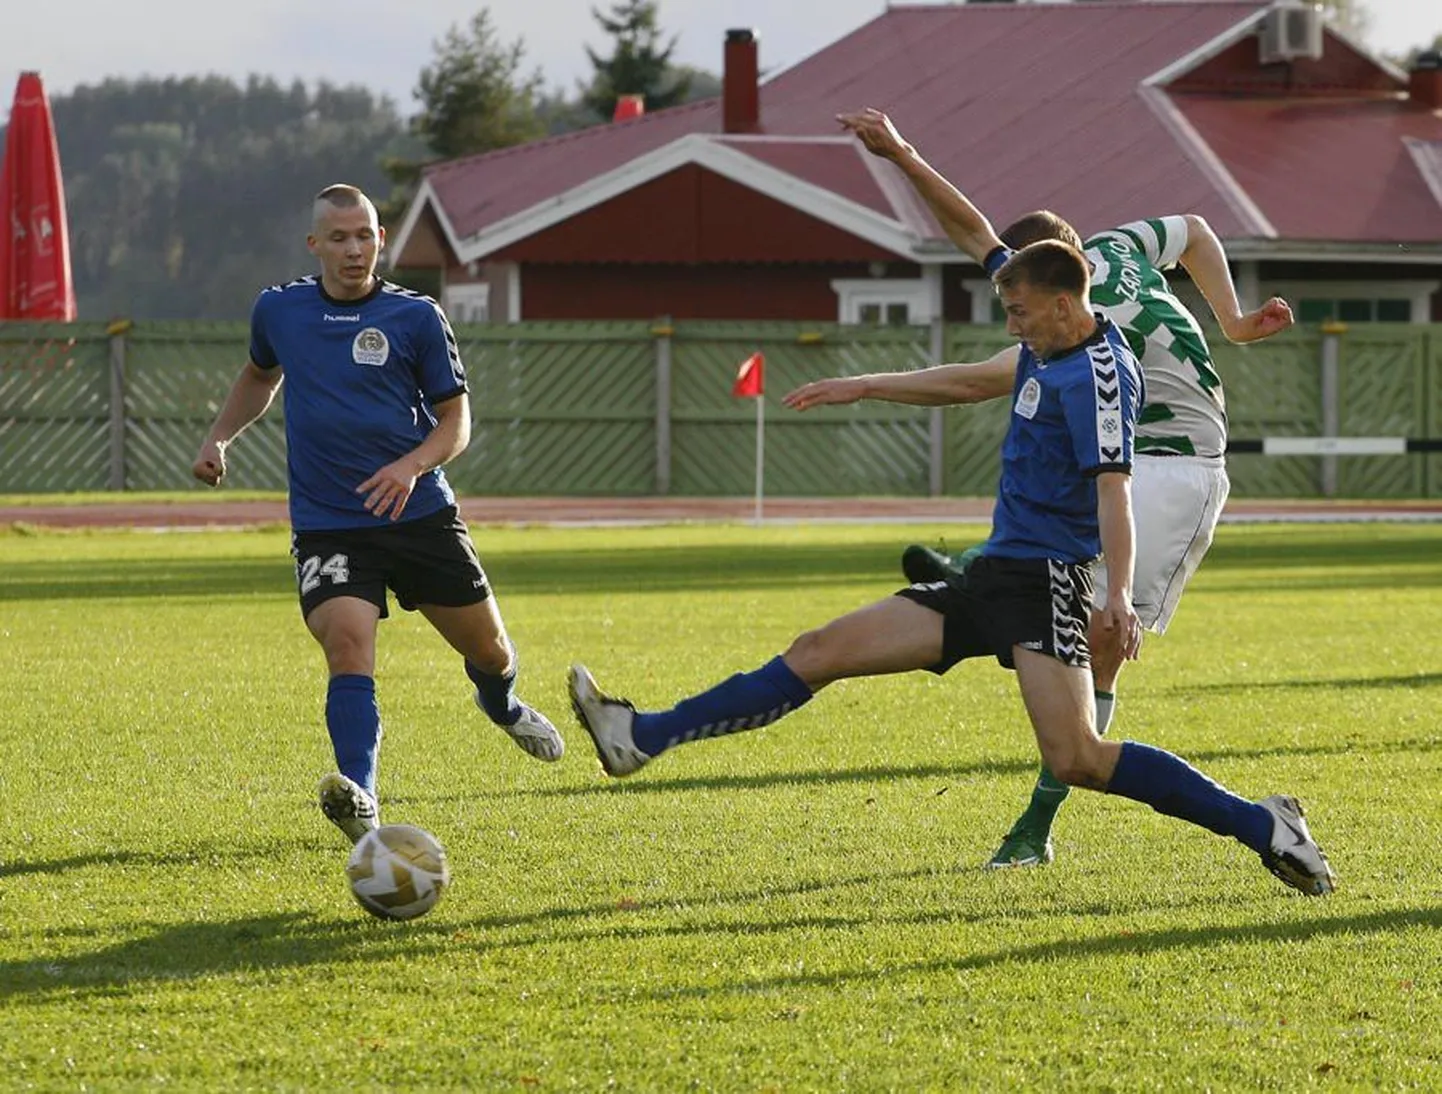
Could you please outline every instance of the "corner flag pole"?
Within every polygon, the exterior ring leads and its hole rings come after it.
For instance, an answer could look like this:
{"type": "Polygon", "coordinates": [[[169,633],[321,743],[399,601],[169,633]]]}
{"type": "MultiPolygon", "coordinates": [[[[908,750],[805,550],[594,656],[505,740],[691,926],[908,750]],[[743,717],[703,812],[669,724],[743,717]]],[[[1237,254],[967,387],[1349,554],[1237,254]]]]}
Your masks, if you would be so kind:
{"type": "Polygon", "coordinates": [[[764,470],[765,432],[764,395],[758,394],[755,400],[756,406],[756,464],[754,521],[758,526],[763,520],[764,470]]]}
{"type": "Polygon", "coordinates": [[[749,356],[740,364],[731,394],[735,397],[756,399],[756,449],[754,523],[761,524],[763,517],[764,464],[764,355],[759,350],[749,356]]]}

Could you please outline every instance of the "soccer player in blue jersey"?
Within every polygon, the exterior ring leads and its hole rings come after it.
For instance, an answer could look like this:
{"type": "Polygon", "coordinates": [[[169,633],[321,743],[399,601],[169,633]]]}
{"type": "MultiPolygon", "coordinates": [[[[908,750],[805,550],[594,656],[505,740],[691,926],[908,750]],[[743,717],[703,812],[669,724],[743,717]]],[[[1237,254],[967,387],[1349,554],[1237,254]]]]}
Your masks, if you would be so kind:
{"type": "Polygon", "coordinates": [[[193,462],[194,476],[214,487],[225,477],[227,448],[246,427],[266,412],[284,379],[289,501],[299,599],[306,625],[324,651],[329,676],[324,715],[339,770],[320,780],[321,811],[353,842],[378,825],[376,770],[382,729],[374,682],[378,622],[387,616],[388,587],[405,610],[418,610],[463,658],[477,706],[534,758],[558,761],[565,745],[551,722],[515,694],[516,654],[442,466],[465,450],[471,432],[467,380],[451,327],[435,300],[378,278],[375,269],[385,236],[372,203],[361,190],[344,184],[327,187],[316,196],[308,244],[321,272],[261,291],[252,311],[250,355],[193,462]]]}
{"type": "Polygon", "coordinates": [[[1090,564],[1102,554],[1108,580],[1100,624],[1133,657],[1140,640],[1140,621],[1132,606],[1133,536],[1129,477],[1142,384],[1136,361],[1118,329],[1089,307],[1089,266],[1079,251],[1061,242],[1042,241],[1011,254],[977,213],[982,229],[967,248],[991,273],[1007,314],[1007,329],[1023,343],[1016,371],[1010,425],[1002,447],[1002,471],[991,538],[959,581],[918,584],[799,636],[782,655],[658,713],[637,712],[629,702],[605,695],[584,665],[572,666],[569,683],[573,709],[594,743],[604,771],[613,776],[628,776],[676,745],[767,725],[805,704],[822,688],[839,679],[923,669],[942,674],[963,659],[990,655],[1014,671],[1044,761],[1065,783],[1124,796],[1243,842],[1284,882],[1310,895],[1332,892],[1335,878],[1293,799],[1279,795],[1255,803],[1232,794],[1172,754],[1142,744],[1104,740],[1097,735],[1087,633],[1093,590],[1090,564]]]}

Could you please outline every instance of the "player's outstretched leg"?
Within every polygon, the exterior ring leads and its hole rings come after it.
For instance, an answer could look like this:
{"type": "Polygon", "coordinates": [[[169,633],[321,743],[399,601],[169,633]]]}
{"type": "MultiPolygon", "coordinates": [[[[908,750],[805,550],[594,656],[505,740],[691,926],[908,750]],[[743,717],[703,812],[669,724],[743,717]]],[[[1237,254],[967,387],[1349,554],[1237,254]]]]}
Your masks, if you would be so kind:
{"type": "Polygon", "coordinates": [[[1105,791],[1148,804],[1157,812],[1183,819],[1223,835],[1230,835],[1258,853],[1264,865],[1286,884],[1308,895],[1319,896],[1334,892],[1337,880],[1326,858],[1312,837],[1295,798],[1276,796],[1252,803],[1228,791],[1172,753],[1130,741],[1122,744],[1120,756],[1105,791]]]}
{"type": "Polygon", "coordinates": [[[465,664],[467,674],[476,688],[474,699],[476,706],[493,722],[505,731],[521,749],[537,759],[548,762],[558,761],[564,753],[564,740],[549,719],[534,708],[519,699],[515,691],[517,664],[515,652],[512,646],[512,668],[503,676],[484,672],[468,660],[465,664]]]}
{"type": "Polygon", "coordinates": [[[631,774],[656,756],[676,745],[763,727],[805,704],[812,696],[812,689],[789,667],[783,657],[778,656],[752,672],[735,674],[705,691],[683,700],[667,711],[638,713],[629,702],[604,695],[583,665],[572,666],[569,683],[573,709],[595,744],[603,767],[612,777],[631,774]]]}
{"type": "Polygon", "coordinates": [[[318,788],[319,803],[323,813],[353,844],[359,841],[366,833],[379,826],[378,809],[374,797],[352,779],[338,772],[326,775],[320,781],[318,788]]]}

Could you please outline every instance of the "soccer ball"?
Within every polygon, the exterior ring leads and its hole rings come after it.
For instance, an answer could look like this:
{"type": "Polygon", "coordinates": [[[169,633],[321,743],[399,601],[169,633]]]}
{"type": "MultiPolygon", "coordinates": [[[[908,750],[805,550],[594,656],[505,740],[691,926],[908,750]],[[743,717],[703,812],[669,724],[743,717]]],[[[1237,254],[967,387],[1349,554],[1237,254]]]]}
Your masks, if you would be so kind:
{"type": "Polygon", "coordinates": [[[352,893],[363,908],[377,917],[395,920],[410,920],[425,914],[437,904],[449,882],[450,876],[444,849],[435,837],[423,829],[408,825],[385,825],[368,832],[354,845],[346,869],[352,893]]]}

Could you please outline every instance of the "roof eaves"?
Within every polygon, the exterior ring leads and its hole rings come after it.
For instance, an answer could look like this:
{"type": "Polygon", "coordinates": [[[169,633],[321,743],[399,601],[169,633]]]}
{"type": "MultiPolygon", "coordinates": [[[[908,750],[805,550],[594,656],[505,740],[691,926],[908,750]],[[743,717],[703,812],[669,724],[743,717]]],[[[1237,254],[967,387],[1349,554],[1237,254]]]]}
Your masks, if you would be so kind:
{"type": "Polygon", "coordinates": [[[1299,240],[1289,239],[1229,239],[1226,243],[1227,255],[1234,260],[1251,260],[1329,262],[1343,261],[1369,263],[1436,265],[1442,264],[1442,242],[1425,241],[1386,244],[1373,242],[1299,240]]]}
{"type": "Polygon", "coordinates": [[[388,241],[387,253],[394,257],[402,254],[427,205],[432,208],[440,224],[447,243],[454,254],[460,254],[459,237],[428,179],[423,178],[420,186],[413,198],[399,228],[388,241]]]}
{"type": "Polygon", "coordinates": [[[829,190],[805,181],[747,154],[714,135],[693,133],[682,137],[599,176],[499,221],[462,241],[455,249],[461,261],[474,261],[568,219],[677,168],[695,164],[906,258],[916,258],[918,237],[902,223],[829,190]]]}

